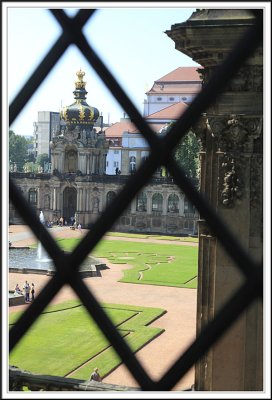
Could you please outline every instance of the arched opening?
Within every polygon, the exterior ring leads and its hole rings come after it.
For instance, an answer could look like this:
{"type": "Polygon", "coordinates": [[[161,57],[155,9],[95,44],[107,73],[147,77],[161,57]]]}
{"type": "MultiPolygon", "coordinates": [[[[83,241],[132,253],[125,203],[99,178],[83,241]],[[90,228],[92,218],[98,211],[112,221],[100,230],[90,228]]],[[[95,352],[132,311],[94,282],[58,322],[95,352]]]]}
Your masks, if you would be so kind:
{"type": "Polygon", "coordinates": [[[29,191],[28,196],[28,200],[30,205],[35,207],[37,204],[37,190],[33,188],[32,187],[29,191]]]}
{"type": "Polygon", "coordinates": [[[76,149],[70,147],[65,150],[65,159],[64,172],[73,173],[74,173],[77,171],[78,167],[77,168],[78,162],[78,155],[76,149]]]}
{"type": "Polygon", "coordinates": [[[116,196],[116,193],[113,191],[110,191],[107,193],[106,202],[107,207],[113,200],[116,196]]]}
{"type": "Polygon", "coordinates": [[[141,192],[137,195],[136,206],[136,210],[139,211],[143,212],[147,210],[147,196],[145,192],[141,192]]]}
{"type": "Polygon", "coordinates": [[[77,198],[77,192],[75,188],[71,187],[66,187],[63,193],[63,216],[65,220],[69,223],[71,221],[71,217],[75,217],[74,216],[76,212],[77,198]]]}
{"type": "Polygon", "coordinates": [[[175,194],[170,194],[168,198],[167,212],[170,213],[178,213],[179,211],[179,197],[175,194]]]}
{"type": "Polygon", "coordinates": [[[131,156],[130,158],[129,167],[129,171],[130,173],[134,173],[136,170],[136,158],[135,156],[131,156]]]}
{"type": "Polygon", "coordinates": [[[155,193],[152,198],[152,211],[155,212],[162,212],[163,208],[163,196],[159,193],[155,193]]]}

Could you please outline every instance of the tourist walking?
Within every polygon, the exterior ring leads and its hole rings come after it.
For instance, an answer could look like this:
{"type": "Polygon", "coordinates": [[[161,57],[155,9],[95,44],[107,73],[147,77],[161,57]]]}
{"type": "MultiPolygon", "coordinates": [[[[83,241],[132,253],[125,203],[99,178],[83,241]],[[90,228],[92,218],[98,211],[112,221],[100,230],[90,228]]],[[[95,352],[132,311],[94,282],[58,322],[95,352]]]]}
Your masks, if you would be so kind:
{"type": "Polygon", "coordinates": [[[98,371],[98,368],[95,368],[90,377],[90,380],[101,382],[102,380],[102,379],[98,371]]]}
{"type": "Polygon", "coordinates": [[[24,285],[23,288],[23,289],[25,293],[25,302],[30,302],[30,286],[28,282],[26,280],[24,285]]]}
{"type": "Polygon", "coordinates": [[[35,297],[35,290],[34,283],[32,283],[31,288],[31,301],[34,301],[35,297]]]}
{"type": "Polygon", "coordinates": [[[78,225],[78,229],[81,233],[82,230],[82,227],[80,223],[78,225]]]}

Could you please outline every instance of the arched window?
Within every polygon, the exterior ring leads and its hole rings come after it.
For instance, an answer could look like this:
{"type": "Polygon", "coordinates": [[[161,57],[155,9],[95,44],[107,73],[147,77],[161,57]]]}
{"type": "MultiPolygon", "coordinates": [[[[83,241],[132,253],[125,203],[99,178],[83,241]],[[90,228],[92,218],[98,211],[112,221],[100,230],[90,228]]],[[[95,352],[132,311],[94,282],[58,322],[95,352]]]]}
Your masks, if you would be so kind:
{"type": "Polygon", "coordinates": [[[149,156],[149,152],[143,151],[145,152],[141,152],[141,162],[142,162],[146,161],[149,156]]]}
{"type": "Polygon", "coordinates": [[[50,195],[48,194],[47,193],[44,197],[44,207],[45,209],[49,209],[50,207],[50,195]]]}
{"type": "Polygon", "coordinates": [[[107,205],[108,206],[113,200],[116,196],[116,193],[112,191],[111,191],[107,193],[106,201],[107,205]]]}
{"type": "Polygon", "coordinates": [[[152,197],[152,211],[161,212],[162,212],[163,200],[163,196],[161,194],[157,193],[155,193],[152,197]]]}
{"type": "Polygon", "coordinates": [[[147,196],[145,192],[139,192],[136,199],[136,210],[141,212],[145,212],[147,209],[147,196]]]}
{"type": "Polygon", "coordinates": [[[184,200],[184,213],[194,213],[195,211],[195,207],[186,197],[184,200]]]}
{"type": "Polygon", "coordinates": [[[29,192],[28,199],[30,204],[36,205],[37,203],[37,190],[33,188],[29,190],[29,192]]]}
{"type": "Polygon", "coordinates": [[[168,203],[167,212],[172,213],[178,213],[179,211],[179,197],[175,194],[170,194],[168,198],[168,203]]]}
{"type": "Polygon", "coordinates": [[[136,171],[136,158],[135,156],[131,156],[129,160],[130,160],[129,163],[129,172],[131,173],[135,171],[136,171]]]}

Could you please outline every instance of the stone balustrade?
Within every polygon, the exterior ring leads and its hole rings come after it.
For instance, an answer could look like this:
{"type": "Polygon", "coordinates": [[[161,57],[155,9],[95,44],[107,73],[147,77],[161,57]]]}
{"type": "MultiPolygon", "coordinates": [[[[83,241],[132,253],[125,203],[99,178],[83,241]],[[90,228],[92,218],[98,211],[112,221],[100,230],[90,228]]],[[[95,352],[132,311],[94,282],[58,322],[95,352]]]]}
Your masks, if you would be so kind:
{"type": "Polygon", "coordinates": [[[22,391],[24,386],[31,391],[138,391],[141,389],[119,385],[109,384],[101,382],[90,381],[86,381],[78,379],[68,378],[57,376],[46,375],[42,375],[34,374],[30,372],[22,370],[14,366],[9,366],[9,391],[22,391]]]}

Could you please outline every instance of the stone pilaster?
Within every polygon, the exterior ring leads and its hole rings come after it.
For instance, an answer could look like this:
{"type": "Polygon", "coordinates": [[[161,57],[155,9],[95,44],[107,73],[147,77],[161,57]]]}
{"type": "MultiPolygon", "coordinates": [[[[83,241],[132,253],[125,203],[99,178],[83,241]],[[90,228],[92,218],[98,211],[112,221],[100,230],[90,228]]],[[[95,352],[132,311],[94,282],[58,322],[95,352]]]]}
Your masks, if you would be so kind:
{"type": "MultiPolygon", "coordinates": [[[[260,260],[262,256],[262,137],[263,90],[262,47],[261,45],[238,71],[227,85],[224,93],[220,94],[208,108],[205,115],[197,121],[193,129],[201,141],[200,161],[201,165],[201,192],[233,233],[239,242],[253,259],[260,260]]],[[[240,317],[226,333],[205,355],[196,365],[196,390],[225,391],[263,391],[262,374],[262,304],[256,300],[240,317]]],[[[254,22],[254,16],[249,10],[211,9],[197,9],[186,22],[174,25],[166,33],[174,40],[176,48],[200,64],[199,71],[202,77],[204,89],[218,66],[222,63],[238,40],[254,22]]],[[[197,312],[197,335],[214,315],[238,288],[244,280],[244,276],[216,238],[208,228],[200,215],[199,233],[198,289],[197,312]]]]}

